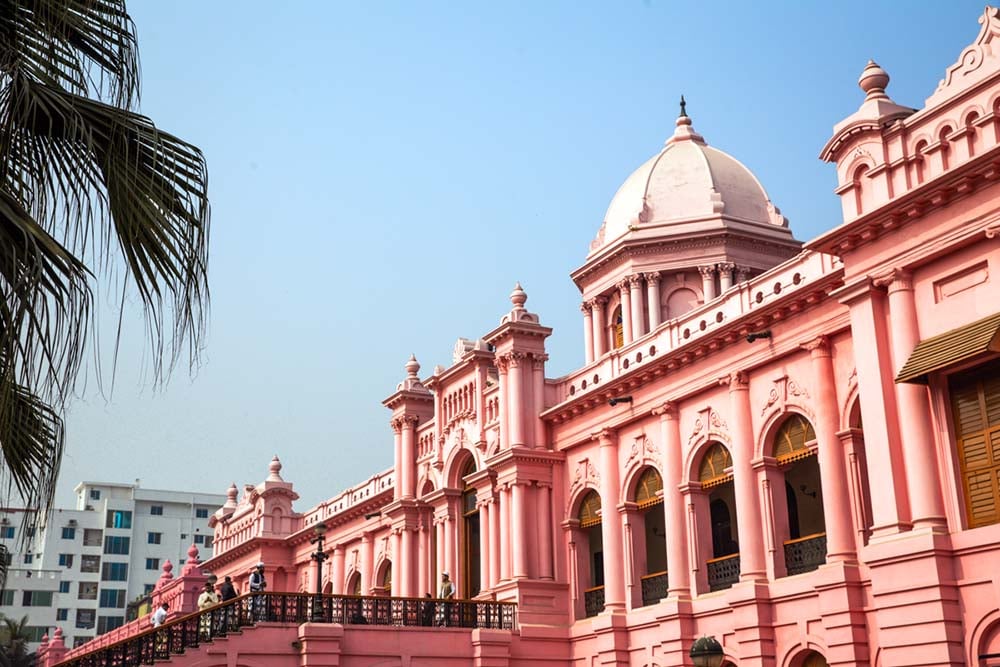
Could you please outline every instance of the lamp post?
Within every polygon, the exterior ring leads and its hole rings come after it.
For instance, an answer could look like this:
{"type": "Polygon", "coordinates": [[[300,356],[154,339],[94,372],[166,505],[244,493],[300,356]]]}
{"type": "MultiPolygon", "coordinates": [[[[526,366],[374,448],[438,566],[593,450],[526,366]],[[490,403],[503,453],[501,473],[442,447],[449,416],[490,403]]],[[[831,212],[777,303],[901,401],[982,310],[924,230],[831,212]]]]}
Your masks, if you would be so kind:
{"type": "Polygon", "coordinates": [[[695,640],[689,654],[695,667],[719,667],[723,661],[724,657],[724,652],[720,643],[712,636],[704,636],[695,640]]]}
{"type": "Polygon", "coordinates": [[[316,561],[317,568],[316,577],[316,596],[313,608],[313,621],[319,621],[323,620],[322,579],[322,575],[323,563],[328,557],[324,550],[324,539],[327,528],[325,523],[317,523],[314,528],[314,536],[309,543],[316,545],[316,551],[311,554],[311,559],[316,561]]]}

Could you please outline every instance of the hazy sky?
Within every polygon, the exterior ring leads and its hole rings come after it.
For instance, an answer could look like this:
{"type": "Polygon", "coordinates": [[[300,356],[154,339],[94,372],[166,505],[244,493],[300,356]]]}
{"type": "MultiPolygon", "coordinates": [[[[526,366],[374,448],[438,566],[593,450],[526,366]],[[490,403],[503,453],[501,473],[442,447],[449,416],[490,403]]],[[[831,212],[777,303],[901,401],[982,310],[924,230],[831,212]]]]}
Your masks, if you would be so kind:
{"type": "Polygon", "coordinates": [[[299,2],[131,0],[129,6],[137,25],[143,72],[142,110],[161,127],[202,147],[209,163],[212,212],[211,263],[212,317],[203,366],[193,379],[181,368],[164,390],[154,391],[145,379],[141,319],[132,315],[110,399],[100,396],[93,381],[71,408],[59,500],[70,503],[72,486],[83,479],[130,482],[139,477],[143,486],[212,492],[264,479],[271,455],[279,454],[305,508],[392,465],[392,435],[382,400],[392,392],[412,351],[428,375],[436,364],[448,365],[456,338],[483,336],[509,308],[508,294],[517,279],[529,294],[528,306],[550,327],[548,376],[563,375],[583,362],[579,293],[567,275],[581,264],[616,188],[671,135],[681,92],[698,131],[753,170],[803,241],[840,222],[833,167],[816,158],[835,124],[863,101],[855,80],[870,57],[893,77],[888,92],[898,103],[919,107],[977,31],[984,2],[583,2],[299,2]]]}

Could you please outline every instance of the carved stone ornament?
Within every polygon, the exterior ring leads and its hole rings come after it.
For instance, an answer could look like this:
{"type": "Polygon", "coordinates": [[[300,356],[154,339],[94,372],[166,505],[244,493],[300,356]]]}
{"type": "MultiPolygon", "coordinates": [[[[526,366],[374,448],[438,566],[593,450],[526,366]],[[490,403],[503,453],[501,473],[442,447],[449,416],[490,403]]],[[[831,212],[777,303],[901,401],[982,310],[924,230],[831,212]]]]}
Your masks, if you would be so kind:
{"type": "Polygon", "coordinates": [[[695,421],[692,432],[688,439],[688,447],[704,435],[706,437],[717,436],[724,440],[728,441],[726,434],[728,427],[726,422],[721,415],[710,407],[706,407],[699,411],[699,415],[695,421]]]}
{"type": "Polygon", "coordinates": [[[627,465],[637,458],[658,459],[660,452],[659,448],[654,441],[650,440],[645,434],[641,434],[634,439],[631,445],[629,457],[627,461],[627,465]]]}
{"type": "Polygon", "coordinates": [[[963,50],[957,61],[947,69],[935,92],[927,100],[927,106],[931,106],[941,100],[969,87],[997,69],[997,62],[1000,58],[997,48],[991,43],[1000,36],[1000,9],[987,6],[979,21],[982,27],[975,41],[963,50]]]}
{"type": "Polygon", "coordinates": [[[800,403],[805,399],[809,399],[810,395],[808,391],[794,380],[788,378],[788,376],[780,376],[774,380],[764,405],[761,411],[761,416],[763,416],[773,409],[783,410],[787,402],[791,399],[796,403],[800,403]]]}
{"type": "Polygon", "coordinates": [[[600,481],[600,474],[588,459],[581,459],[577,464],[574,472],[574,476],[572,484],[572,491],[589,483],[595,486],[599,485],[600,481]]]}

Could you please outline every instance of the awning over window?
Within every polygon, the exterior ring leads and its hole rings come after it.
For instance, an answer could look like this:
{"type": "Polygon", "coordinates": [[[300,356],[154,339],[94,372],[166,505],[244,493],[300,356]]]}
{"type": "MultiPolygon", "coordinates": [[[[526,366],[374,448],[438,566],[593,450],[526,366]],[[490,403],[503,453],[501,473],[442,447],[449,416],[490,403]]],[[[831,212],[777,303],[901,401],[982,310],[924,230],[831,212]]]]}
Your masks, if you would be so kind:
{"type": "Polygon", "coordinates": [[[956,364],[988,351],[1000,352],[1000,312],[986,318],[921,341],[915,348],[895,379],[898,384],[904,382],[926,384],[928,373],[956,364]]]}

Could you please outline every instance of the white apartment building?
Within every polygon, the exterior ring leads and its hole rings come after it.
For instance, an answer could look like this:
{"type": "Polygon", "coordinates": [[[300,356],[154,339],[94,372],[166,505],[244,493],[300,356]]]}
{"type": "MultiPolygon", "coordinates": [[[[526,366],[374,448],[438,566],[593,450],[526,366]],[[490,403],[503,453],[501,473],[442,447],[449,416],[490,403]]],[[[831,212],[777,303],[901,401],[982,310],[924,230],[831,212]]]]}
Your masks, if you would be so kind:
{"type": "Polygon", "coordinates": [[[161,573],[165,560],[172,561],[177,575],[192,543],[198,547],[202,561],[212,556],[212,533],[207,520],[226,500],[226,495],[143,489],[137,479],[135,484],[83,482],[76,486],[76,509],[53,509],[37,532],[19,550],[15,550],[21,528],[21,509],[0,509],[0,540],[11,552],[7,581],[0,602],[0,613],[18,619],[26,615],[36,643],[56,626],[62,628],[67,645],[78,645],[125,623],[127,604],[151,591],[161,573]]]}

